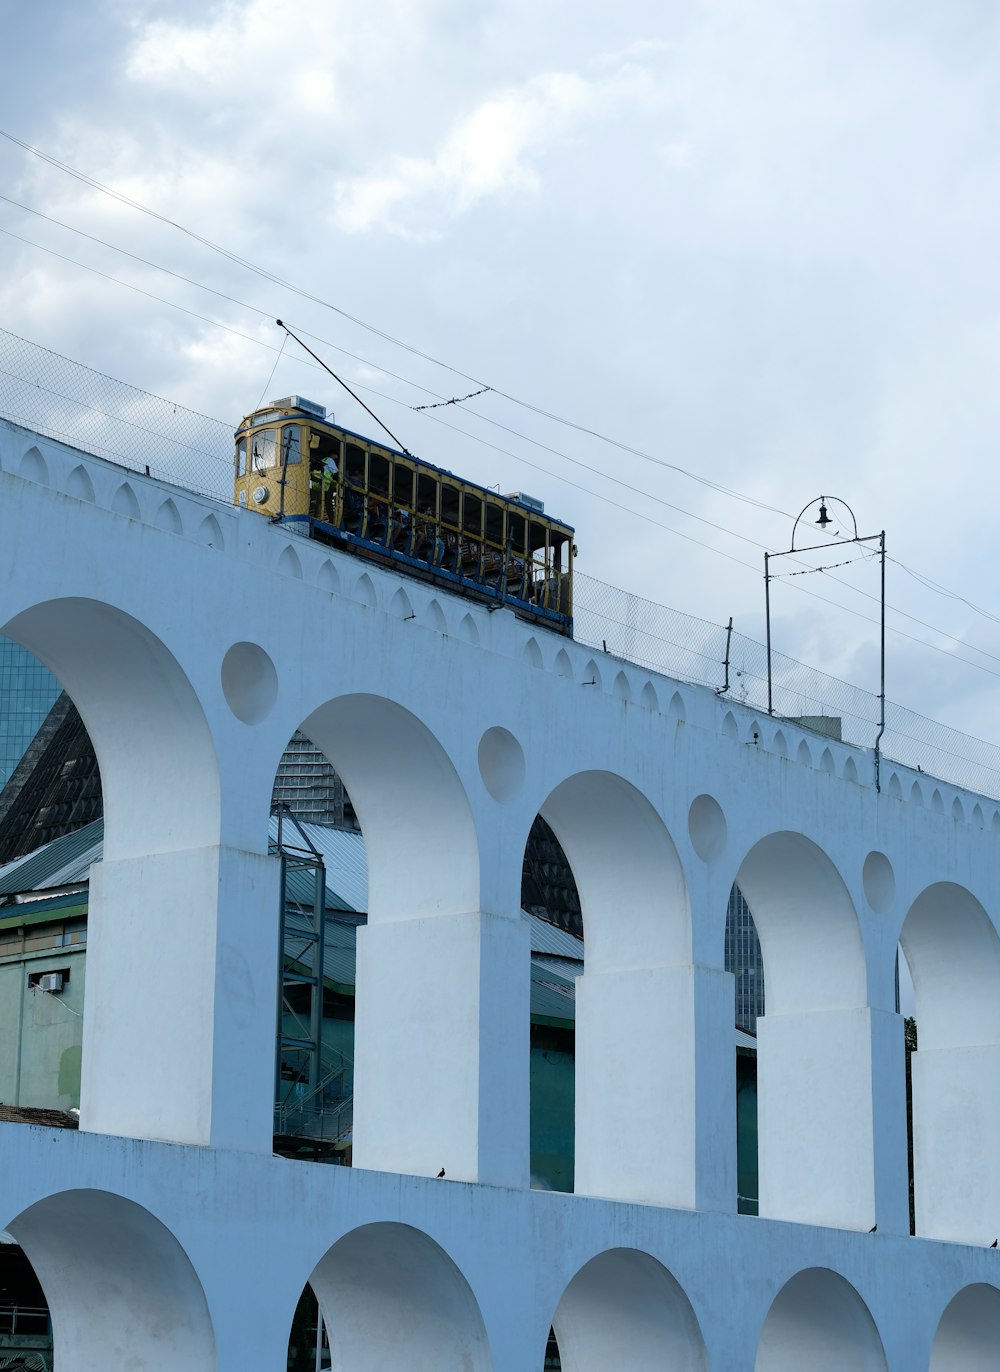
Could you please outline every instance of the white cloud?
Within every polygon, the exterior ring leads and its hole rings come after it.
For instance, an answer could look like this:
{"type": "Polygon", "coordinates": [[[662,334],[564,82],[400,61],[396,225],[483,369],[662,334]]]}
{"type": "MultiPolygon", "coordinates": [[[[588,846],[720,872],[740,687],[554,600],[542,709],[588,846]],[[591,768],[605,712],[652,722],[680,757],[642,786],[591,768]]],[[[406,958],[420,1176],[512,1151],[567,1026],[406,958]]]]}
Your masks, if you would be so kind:
{"type": "Polygon", "coordinates": [[[657,96],[649,70],[623,59],[610,73],[593,76],[555,71],[536,76],[517,89],[505,91],[480,103],[454,125],[434,153],[426,157],[394,157],[381,169],[343,181],[336,191],[334,216],[337,226],[349,234],[378,227],[406,234],[432,231],[445,219],[463,213],[484,199],[536,193],[543,183],[539,163],[560,144],[573,137],[590,121],[612,122],[630,108],[651,104],[657,96]]]}

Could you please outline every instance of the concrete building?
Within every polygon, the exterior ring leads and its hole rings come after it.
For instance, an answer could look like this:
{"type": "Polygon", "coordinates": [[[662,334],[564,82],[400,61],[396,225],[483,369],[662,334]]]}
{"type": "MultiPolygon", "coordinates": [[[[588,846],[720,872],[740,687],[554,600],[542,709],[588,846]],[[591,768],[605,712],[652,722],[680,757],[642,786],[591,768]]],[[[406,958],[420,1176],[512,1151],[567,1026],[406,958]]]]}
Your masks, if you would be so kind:
{"type": "Polygon", "coordinates": [[[79,1132],[0,1125],[0,1222],[29,1254],[50,1303],[56,1352],[70,1369],[279,1368],[305,1281],[322,1303],[336,1365],[358,1372],[399,1365],[422,1372],[523,1372],[541,1366],[552,1326],[566,1372],[673,1367],[738,1372],[991,1368],[1000,1344],[998,1098],[1000,1046],[1000,879],[994,858],[1000,806],[984,797],[884,762],[877,792],[870,754],[652,673],[277,530],[264,519],[147,479],[9,425],[0,425],[0,542],[7,560],[0,630],[45,660],[80,707],[101,763],[106,848],[91,877],[79,1132]],[[271,1155],[277,872],[267,850],[267,817],[276,764],[296,728],[315,741],[344,778],[364,832],[369,862],[369,921],[358,937],[354,1168],[323,1167],[271,1155]],[[574,1194],[530,1189],[530,936],[518,909],[526,835],[541,812],[572,865],[586,931],[585,967],[576,989],[574,1194]],[[725,911],[735,881],[753,909],[767,976],[767,1013],[758,1022],[760,1217],[738,1215],[732,977],[724,971],[725,911]],[[913,976],[921,1041],[913,1063],[916,1230],[909,1235],[903,1024],[895,1011],[895,953],[901,943],[913,976]],[[295,658],[304,621],[314,627],[308,662],[295,658]]]}

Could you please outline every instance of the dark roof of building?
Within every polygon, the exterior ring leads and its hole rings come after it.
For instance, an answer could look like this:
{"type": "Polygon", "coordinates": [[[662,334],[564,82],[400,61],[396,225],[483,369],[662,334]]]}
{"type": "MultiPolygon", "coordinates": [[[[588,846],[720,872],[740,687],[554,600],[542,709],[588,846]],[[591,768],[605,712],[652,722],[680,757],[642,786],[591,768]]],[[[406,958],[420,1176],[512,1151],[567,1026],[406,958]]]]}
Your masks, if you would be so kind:
{"type": "Polygon", "coordinates": [[[61,1110],[36,1107],[25,1107],[8,1105],[0,1102],[0,1123],[16,1123],[29,1124],[52,1128],[78,1129],[78,1118],[72,1114],[61,1110]]]}
{"type": "Polygon", "coordinates": [[[78,830],[103,814],[99,769],[94,749],[81,717],[65,691],[57,699],[18,766],[0,792],[0,864],[32,852],[55,838],[78,830]]]}

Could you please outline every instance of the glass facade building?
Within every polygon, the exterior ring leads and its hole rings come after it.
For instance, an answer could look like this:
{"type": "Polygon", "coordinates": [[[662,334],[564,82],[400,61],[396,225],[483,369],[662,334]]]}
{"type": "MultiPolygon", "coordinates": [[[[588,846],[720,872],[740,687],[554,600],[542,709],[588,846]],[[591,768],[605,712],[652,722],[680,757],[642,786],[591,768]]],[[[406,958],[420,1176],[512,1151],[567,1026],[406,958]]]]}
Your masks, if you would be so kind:
{"type": "Polygon", "coordinates": [[[725,953],[725,969],[733,973],[735,980],[735,1011],[736,1025],[755,1034],[757,1018],[765,1014],[764,975],[762,953],[751,911],[740,889],[734,884],[730,893],[727,915],[725,953]]]}
{"type": "Polygon", "coordinates": [[[0,637],[0,789],[7,782],[61,692],[61,688],[55,677],[23,647],[4,637],[0,637]]]}

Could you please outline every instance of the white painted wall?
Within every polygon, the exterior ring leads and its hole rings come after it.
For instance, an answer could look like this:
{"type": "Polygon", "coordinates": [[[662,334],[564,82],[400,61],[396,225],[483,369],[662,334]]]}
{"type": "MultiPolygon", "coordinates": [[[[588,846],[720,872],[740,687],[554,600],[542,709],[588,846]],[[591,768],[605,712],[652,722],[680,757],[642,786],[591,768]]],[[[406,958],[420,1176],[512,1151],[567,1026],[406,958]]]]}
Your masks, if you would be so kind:
{"type": "Polygon", "coordinates": [[[185,1366],[279,1367],[298,1291],[313,1272],[342,1328],[341,1367],[375,1372],[420,1314],[419,1366],[537,1368],[556,1309],[575,1366],[589,1369],[616,1328],[640,1367],[664,1353],[713,1368],[928,1367],[941,1313],[950,1308],[937,1365],[965,1329],[975,1357],[995,1354],[988,1304],[960,1292],[997,1285],[995,1149],[1000,807],[941,784],[940,808],[886,763],[882,795],[853,779],[857,751],[826,740],[835,770],[823,768],[817,739],[682,683],[670,682],[411,581],[401,616],[400,578],[281,532],[255,514],[222,508],[0,423],[0,627],[50,663],[78,704],[96,746],[107,798],[106,856],[92,887],[81,1134],[74,1137],[0,1125],[0,1217],[48,1273],[63,1366],[89,1367],[99,1341],[114,1372],[160,1368],[155,1330],[174,1318],[191,1334],[185,1366]],[[371,923],[359,942],[357,1163],[353,1172],[271,1159],[268,1144],[277,949],[274,865],[266,858],[266,816],[276,762],[296,727],[305,726],[343,774],[364,826],[371,868],[371,923]],[[528,949],[517,914],[524,840],[540,810],[554,826],[577,873],[587,933],[587,965],[579,986],[577,1158],[580,1195],[560,1198],[527,1190],[528,949]],[[770,1220],[736,1217],[731,980],[722,968],[726,897],[737,875],[749,896],[764,947],[770,1014],[760,1026],[762,1172],[770,1220]],[[914,1064],[921,1230],[955,1243],[907,1238],[902,1036],[893,1001],[895,951],[902,937],[926,1034],[914,1064]],[[95,1300],[80,1216],[93,1215],[110,1302],[95,1300]],[[166,1314],[147,1291],[145,1273],[158,1261],[174,1265],[166,1314]],[[342,1254],[365,1255],[399,1275],[394,1296],[342,1254]],[[955,1175],[947,1203],[933,1200],[947,1158],[955,1175]],[[60,1193],[84,1190],[104,1196],[82,1211],[60,1193]]]}

